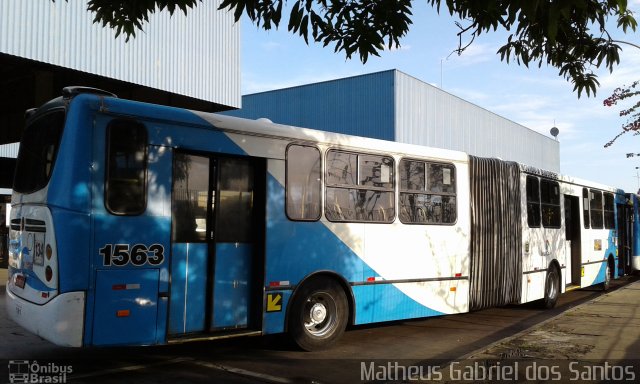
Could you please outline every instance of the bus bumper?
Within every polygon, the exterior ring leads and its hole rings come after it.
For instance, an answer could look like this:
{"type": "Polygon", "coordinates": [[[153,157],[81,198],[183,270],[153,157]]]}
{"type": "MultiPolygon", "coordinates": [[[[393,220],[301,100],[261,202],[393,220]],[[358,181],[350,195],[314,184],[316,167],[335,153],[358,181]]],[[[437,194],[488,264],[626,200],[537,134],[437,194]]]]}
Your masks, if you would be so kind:
{"type": "Polygon", "coordinates": [[[82,346],[85,300],[85,292],[72,292],[60,294],[44,305],[38,305],[24,300],[12,293],[7,284],[6,289],[6,309],[11,319],[24,328],[37,335],[55,344],[62,346],[78,347],[82,346]]]}

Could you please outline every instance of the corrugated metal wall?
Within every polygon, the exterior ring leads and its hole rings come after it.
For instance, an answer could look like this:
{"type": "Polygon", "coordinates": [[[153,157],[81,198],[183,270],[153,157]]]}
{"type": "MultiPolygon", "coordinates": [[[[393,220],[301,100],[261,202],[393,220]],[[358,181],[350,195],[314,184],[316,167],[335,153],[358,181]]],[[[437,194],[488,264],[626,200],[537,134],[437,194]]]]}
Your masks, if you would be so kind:
{"type": "Polygon", "coordinates": [[[552,139],[421,81],[399,71],[395,71],[395,141],[463,151],[473,155],[485,157],[496,157],[517,162],[560,173],[559,143],[552,139]]]}
{"type": "Polygon", "coordinates": [[[0,2],[0,52],[146,86],[233,107],[240,107],[240,24],[234,24],[232,13],[216,10],[222,0],[204,1],[186,16],[178,11],[171,18],[166,11],[151,15],[149,24],[144,25],[145,32],[138,32],[137,37],[126,43],[124,36],[114,39],[114,31],[92,23],[93,17],[86,9],[86,0],[55,1],[45,0],[32,1],[16,0],[5,0],[0,2]]]}
{"type": "Polygon", "coordinates": [[[299,126],[333,132],[390,140],[394,140],[394,107],[392,102],[394,90],[394,75],[393,70],[377,73],[260,93],[242,96],[242,110],[223,112],[225,114],[253,119],[268,118],[276,123],[299,126]]]}
{"type": "Polygon", "coordinates": [[[17,158],[20,143],[12,143],[8,144],[0,145],[0,158],[17,158]]]}
{"type": "Polygon", "coordinates": [[[242,96],[242,110],[224,112],[226,114],[254,119],[263,117],[270,118],[273,122],[330,131],[390,140],[401,142],[463,151],[470,154],[483,157],[497,157],[556,172],[560,172],[559,143],[552,139],[421,81],[397,70],[390,70],[381,72],[290,88],[242,96]]]}

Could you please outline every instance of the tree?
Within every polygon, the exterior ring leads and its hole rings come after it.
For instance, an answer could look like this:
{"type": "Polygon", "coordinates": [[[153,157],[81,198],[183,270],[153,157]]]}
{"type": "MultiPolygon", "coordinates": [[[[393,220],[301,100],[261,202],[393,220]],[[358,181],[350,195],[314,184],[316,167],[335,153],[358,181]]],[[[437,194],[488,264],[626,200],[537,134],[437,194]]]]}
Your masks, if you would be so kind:
{"type": "MultiPolygon", "coordinates": [[[[503,29],[510,33],[506,43],[498,50],[501,60],[509,62],[513,60],[528,67],[529,63],[546,64],[558,69],[559,75],[572,82],[579,98],[583,91],[595,94],[599,83],[593,69],[604,65],[610,72],[619,64],[621,47],[607,28],[611,17],[616,21],[616,30],[635,31],[637,23],[625,0],[425,0],[439,13],[442,9],[459,18],[459,45],[456,50],[460,55],[480,34],[503,29]]],[[[253,23],[266,30],[280,26],[285,3],[291,6],[288,17],[288,30],[301,36],[308,43],[310,39],[325,46],[332,45],[335,52],[342,52],[350,59],[355,52],[364,64],[371,55],[377,56],[385,49],[397,48],[412,23],[412,0],[276,0],[223,0],[219,9],[233,11],[237,22],[245,13],[253,23]]],[[[178,9],[185,13],[203,0],[89,0],[87,9],[95,14],[94,22],[114,28],[117,36],[123,33],[128,41],[148,20],[149,14],[166,9],[172,14],[178,9]]]]}
{"type": "MultiPolygon", "coordinates": [[[[619,137],[628,132],[632,132],[636,135],[640,134],[640,101],[636,101],[632,106],[626,109],[622,109],[619,113],[621,117],[626,117],[627,121],[622,126],[622,131],[604,146],[605,148],[611,146],[619,137]]],[[[629,86],[620,87],[615,89],[612,95],[607,98],[603,101],[603,104],[608,107],[614,106],[619,102],[624,101],[628,99],[640,97],[640,81],[635,81],[629,86]]],[[[640,156],[640,154],[628,153],[627,158],[636,156],[640,156]]]]}

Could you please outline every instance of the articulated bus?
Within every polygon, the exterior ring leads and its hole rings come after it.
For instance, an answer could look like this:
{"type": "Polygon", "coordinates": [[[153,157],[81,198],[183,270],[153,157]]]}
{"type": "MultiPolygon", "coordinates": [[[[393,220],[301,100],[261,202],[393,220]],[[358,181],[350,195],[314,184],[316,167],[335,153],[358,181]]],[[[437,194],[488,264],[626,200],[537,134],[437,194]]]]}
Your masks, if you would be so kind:
{"type": "Polygon", "coordinates": [[[160,344],[238,336],[288,333],[303,350],[327,348],[338,340],[346,326],[459,313],[507,304],[539,301],[544,307],[553,307],[560,294],[568,289],[608,283],[625,271],[618,255],[619,231],[627,231],[628,219],[616,215],[629,199],[620,190],[497,159],[478,158],[465,153],[331,133],[270,123],[124,100],[104,91],[68,86],[61,96],[28,113],[27,123],[18,157],[10,221],[10,255],[6,302],[10,317],[23,327],[56,344],[68,346],[160,344]]]}

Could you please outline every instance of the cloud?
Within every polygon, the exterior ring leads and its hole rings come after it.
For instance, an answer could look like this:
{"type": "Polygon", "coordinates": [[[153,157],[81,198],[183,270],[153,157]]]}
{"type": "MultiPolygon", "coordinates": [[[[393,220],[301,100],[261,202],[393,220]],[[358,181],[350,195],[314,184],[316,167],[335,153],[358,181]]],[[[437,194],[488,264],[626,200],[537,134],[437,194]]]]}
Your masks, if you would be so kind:
{"type": "Polygon", "coordinates": [[[391,48],[387,47],[389,46],[385,44],[383,48],[383,51],[391,52],[398,51],[410,51],[412,47],[411,45],[407,44],[400,45],[399,47],[392,45],[391,48]]]}
{"type": "Polygon", "coordinates": [[[497,49],[494,45],[475,43],[468,47],[459,55],[454,52],[448,55],[444,60],[444,64],[445,68],[458,68],[471,66],[496,60],[496,53],[497,49]]]}
{"type": "Polygon", "coordinates": [[[273,41],[268,41],[260,44],[261,48],[265,51],[271,52],[285,48],[283,44],[273,41]]]}

